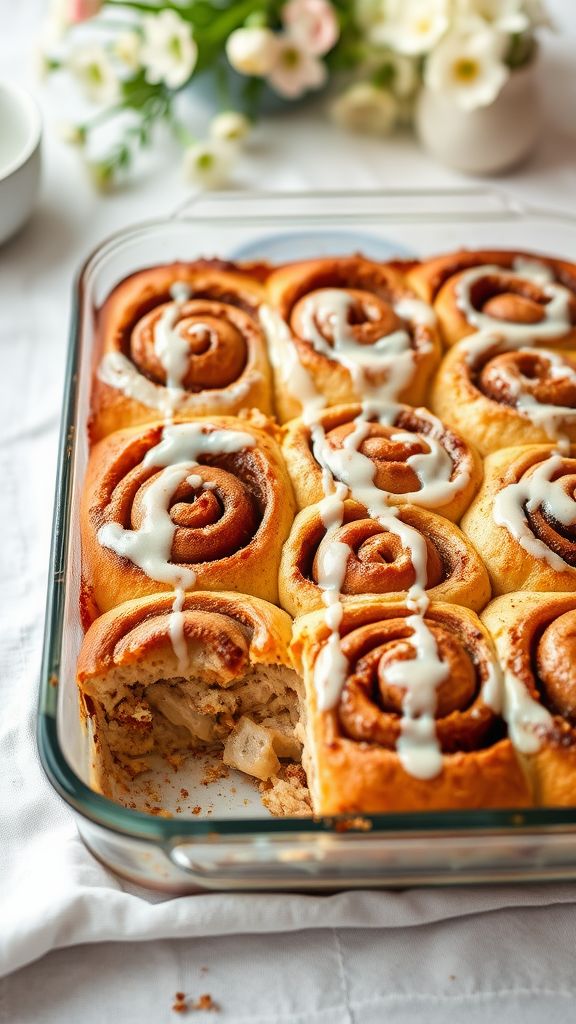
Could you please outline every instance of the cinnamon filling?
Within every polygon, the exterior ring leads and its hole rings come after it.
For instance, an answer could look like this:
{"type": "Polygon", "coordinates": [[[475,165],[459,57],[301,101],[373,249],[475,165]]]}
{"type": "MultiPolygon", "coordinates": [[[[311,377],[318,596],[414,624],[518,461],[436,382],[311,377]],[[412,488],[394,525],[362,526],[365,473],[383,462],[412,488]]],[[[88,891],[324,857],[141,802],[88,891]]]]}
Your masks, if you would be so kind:
{"type": "MultiPolygon", "coordinates": [[[[318,584],[319,574],[319,561],[325,556],[327,548],[335,543],[342,543],[350,548],[341,593],[345,595],[372,593],[392,593],[406,591],[416,583],[416,572],[410,551],[403,547],[400,537],[390,532],[375,519],[362,518],[345,524],[328,539],[324,538],[319,544],[313,561],[310,576],[318,584]]],[[[424,540],[426,548],[426,575],[428,588],[436,586],[443,581],[447,574],[441,555],[432,538],[425,536],[424,540]]]]}
{"type": "Polygon", "coordinates": [[[515,407],[521,396],[530,396],[540,405],[555,405],[567,408],[576,408],[576,366],[567,359],[563,359],[567,372],[563,377],[556,368],[552,371],[550,360],[543,354],[537,352],[516,351],[503,353],[488,360],[482,367],[477,378],[477,386],[480,391],[493,401],[515,407]]]}
{"type": "MultiPolygon", "coordinates": [[[[358,345],[372,345],[402,327],[402,322],[390,306],[379,296],[352,288],[341,289],[350,301],[346,313],[346,321],[350,335],[358,345]]],[[[291,314],[290,323],[295,335],[308,341],[307,334],[305,312],[307,304],[315,298],[322,299],[323,289],[310,292],[296,303],[291,314]]],[[[331,315],[317,312],[315,316],[315,327],[329,345],[334,345],[336,341],[335,324],[331,315]]]]}
{"type": "MultiPolygon", "coordinates": [[[[548,504],[544,503],[535,508],[530,508],[530,503],[525,503],[524,508],[524,514],[534,536],[541,541],[553,552],[558,555],[569,565],[576,568],[576,520],[572,524],[566,525],[555,518],[553,510],[548,504]]],[[[566,460],[563,461],[567,474],[562,477],[562,487],[565,492],[572,500],[576,500],[576,460],[566,460]]],[[[558,479],[558,473],[553,479],[558,479]]]]}
{"type": "MultiPolygon", "coordinates": [[[[402,728],[401,720],[406,694],[402,688],[390,682],[390,669],[402,662],[416,659],[412,625],[404,618],[391,618],[384,622],[358,629],[342,639],[342,648],[350,666],[338,711],[338,719],[342,735],[360,742],[372,742],[391,750],[396,749],[402,728]]],[[[446,677],[437,687],[434,713],[437,737],[443,753],[475,749],[491,744],[502,727],[497,715],[482,701],[481,691],[491,653],[482,649],[481,639],[477,634],[468,636],[465,628],[461,635],[452,633],[453,623],[443,623],[426,616],[426,624],[436,643],[439,657],[448,670],[446,677]]]]}
{"type": "Polygon", "coordinates": [[[537,645],[536,656],[537,673],[541,689],[551,710],[576,725],[576,611],[568,611],[556,619],[546,627],[537,645]]]}
{"type": "Polygon", "coordinates": [[[132,326],[128,344],[128,355],[141,372],[154,383],[167,384],[166,371],[157,352],[158,331],[168,329],[187,346],[183,371],[179,379],[179,386],[189,392],[225,387],[237,379],[243,372],[247,359],[247,345],[258,330],[250,316],[232,306],[196,299],[176,305],[172,303],[157,305],[132,326]],[[164,318],[168,318],[169,327],[163,327],[164,318]]]}

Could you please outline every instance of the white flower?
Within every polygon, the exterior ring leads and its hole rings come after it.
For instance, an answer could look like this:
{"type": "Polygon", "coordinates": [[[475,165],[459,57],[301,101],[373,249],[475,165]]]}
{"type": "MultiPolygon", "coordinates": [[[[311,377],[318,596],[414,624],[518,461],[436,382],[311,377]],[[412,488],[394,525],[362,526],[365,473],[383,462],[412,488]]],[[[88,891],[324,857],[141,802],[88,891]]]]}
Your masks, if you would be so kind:
{"type": "Polygon", "coordinates": [[[200,187],[206,189],[214,189],[224,186],[229,182],[230,172],[234,157],[234,147],[226,144],[219,140],[195,143],[188,147],[184,154],[184,170],[186,177],[200,187]]]}
{"type": "Polygon", "coordinates": [[[520,33],[529,28],[529,19],[525,10],[524,0],[456,0],[455,14],[457,19],[461,18],[465,29],[469,26],[471,30],[489,25],[498,31],[506,33],[520,33]]]}
{"type": "Polygon", "coordinates": [[[146,15],[143,19],[144,39],[140,55],[141,61],[146,70],[145,77],[152,84],[163,82],[170,88],[176,89],[184,85],[190,77],[196,65],[198,52],[190,25],[171,9],[165,9],[157,15],[146,15]]]}
{"type": "Polygon", "coordinates": [[[535,28],[540,27],[554,28],[554,23],[544,4],[543,0],[524,0],[524,4],[531,27],[535,28]]]}
{"type": "Polygon", "coordinates": [[[242,140],[249,134],[251,127],[250,121],[246,116],[239,112],[233,111],[225,111],[213,118],[210,125],[210,134],[212,138],[226,142],[236,143],[242,140]]]}
{"type": "Polygon", "coordinates": [[[318,56],[322,56],[331,50],[337,41],[340,33],[340,27],[333,5],[327,0],[289,0],[283,6],[281,14],[283,24],[285,28],[296,42],[309,53],[318,56]]]}
{"type": "Polygon", "coordinates": [[[470,109],[488,105],[494,101],[508,78],[509,70],[503,61],[503,37],[493,31],[486,29],[482,32],[470,34],[450,33],[438,45],[429,57],[425,69],[425,82],[430,89],[450,95],[461,108],[470,109]]]}
{"type": "Polygon", "coordinates": [[[277,46],[277,37],[270,29],[263,27],[247,27],[234,30],[228,38],[226,44],[226,53],[231,66],[241,74],[260,77],[266,76],[271,70],[276,60],[277,46]]]}
{"type": "Polygon", "coordinates": [[[69,70],[76,79],[89,100],[106,106],[114,104],[119,99],[119,80],[112,62],[106,51],[101,45],[95,43],[76,47],[69,58],[68,63],[69,70]]]}
{"type": "Polygon", "coordinates": [[[370,37],[373,42],[387,45],[402,54],[417,55],[429,52],[449,27],[449,9],[448,0],[388,0],[370,31],[370,37]]]}
{"type": "Polygon", "coordinates": [[[278,36],[278,45],[275,63],[268,76],[268,81],[275,91],[285,98],[292,99],[297,98],[309,90],[319,88],[324,84],[327,78],[327,70],[322,61],[305,50],[289,35],[278,36]]]}
{"type": "Polygon", "coordinates": [[[114,175],[112,170],[106,162],[87,162],[86,167],[92,185],[100,192],[105,193],[112,191],[114,184],[114,175]]]}
{"type": "Polygon", "coordinates": [[[33,46],[32,57],[33,69],[36,76],[41,81],[47,78],[54,65],[53,62],[46,52],[44,41],[40,41],[33,46]]]}
{"type": "Polygon", "coordinates": [[[142,38],[136,31],[127,30],[119,33],[114,43],[114,54],[129,70],[137,70],[141,64],[142,38]]]}
{"type": "Polygon", "coordinates": [[[359,82],[348,88],[333,104],[331,110],[331,115],[336,122],[346,129],[363,133],[377,135],[385,135],[389,133],[396,122],[398,114],[398,105],[392,93],[388,90],[380,88],[368,82],[359,82]]]}
{"type": "Polygon", "coordinates": [[[63,121],[58,123],[56,127],[58,135],[62,141],[70,145],[82,147],[85,143],[86,139],[86,130],[83,126],[75,124],[72,122],[63,121]]]}

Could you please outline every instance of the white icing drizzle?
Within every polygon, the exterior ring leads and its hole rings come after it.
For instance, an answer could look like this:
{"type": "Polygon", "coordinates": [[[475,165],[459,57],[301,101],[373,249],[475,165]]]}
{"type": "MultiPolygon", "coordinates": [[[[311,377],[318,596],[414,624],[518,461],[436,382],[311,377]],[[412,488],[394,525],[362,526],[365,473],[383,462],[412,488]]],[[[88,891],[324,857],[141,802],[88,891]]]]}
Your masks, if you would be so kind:
{"type": "Polygon", "coordinates": [[[495,713],[499,714],[503,711],[504,689],[504,683],[503,676],[498,663],[495,661],[488,661],[486,678],[482,687],[482,698],[485,704],[492,709],[495,713]]]}
{"type": "MultiPolygon", "coordinates": [[[[345,437],[341,448],[334,448],[324,441],[324,437],[313,439],[313,450],[316,460],[324,471],[328,470],[334,479],[341,481],[347,485],[353,498],[366,506],[372,517],[376,518],[389,510],[389,495],[374,484],[376,468],[372,460],[358,450],[369,431],[369,424],[374,421],[392,426],[402,407],[390,402],[362,402],[361,411],[355,421],[355,429],[345,437]]],[[[429,450],[408,456],[405,463],[413,469],[421,485],[418,490],[402,494],[405,502],[415,502],[421,507],[436,508],[451,501],[453,497],[469,484],[470,477],[469,472],[461,467],[454,471],[455,467],[447,451],[433,435],[427,433],[422,435],[429,450]]],[[[400,431],[392,436],[392,441],[412,443],[415,437],[409,433],[400,431]]],[[[426,414],[439,436],[443,430],[442,424],[434,416],[426,414]]]]}
{"type": "Polygon", "coordinates": [[[542,740],[542,733],[551,728],[553,721],[551,714],[543,705],[534,700],[526,686],[509,668],[504,671],[504,702],[503,717],[507,723],[511,740],[514,746],[521,752],[525,754],[535,753],[540,749],[542,740]]]}
{"type": "Polygon", "coordinates": [[[153,580],[186,589],[194,585],[196,575],[193,570],[187,567],[174,565],[170,560],[171,549],[176,526],[172,521],[168,510],[170,501],[175,491],[188,478],[195,462],[167,466],[148,487],[143,498],[143,517],[141,526],[136,530],[127,529],[117,522],[107,523],[100,527],[97,536],[101,545],[115,552],[118,556],[126,558],[153,580]]]}
{"type": "MultiPolygon", "coordinates": [[[[326,532],[318,562],[318,584],[322,592],[328,636],[315,661],[313,678],[320,711],[335,707],[343,688],[349,666],[342,649],[339,630],[343,614],[341,594],[351,548],[334,537],[344,521],[344,500],[350,496],[361,502],[385,529],[398,536],[404,548],[409,551],[416,579],[408,594],[407,605],[414,612],[405,620],[412,630],[413,659],[399,662],[393,669],[394,680],[405,690],[398,753],[405,770],[418,778],[432,778],[442,770],[442,756],[435,725],[436,689],[450,671],[440,658],[436,642],[423,617],[427,608],[427,549],[422,535],[400,519],[400,509],[390,505],[390,494],[374,486],[375,464],[357,450],[368,433],[370,419],[393,425],[400,409],[396,404],[364,400],[353,431],[345,438],[342,449],[331,448],[319,418],[327,403],[300,361],[287,324],[273,311],[266,307],[261,309],[261,323],[270,340],[273,364],[291,393],[297,397],[303,406],[302,420],[309,427],[313,454],[322,471],[324,498],[318,505],[326,532]]],[[[326,289],[310,297],[303,307],[303,336],[321,352],[347,366],[361,395],[395,397],[413,373],[413,355],[408,334],[403,328],[367,347],[357,344],[347,322],[352,298],[344,291],[326,289]],[[388,375],[385,387],[372,387],[366,379],[366,371],[385,369],[388,375]],[[333,347],[327,343],[317,326],[329,322],[333,338],[333,347]]],[[[426,435],[429,452],[411,456],[408,460],[422,485],[419,491],[405,497],[433,507],[447,502],[469,482],[467,472],[455,473],[452,461],[435,438],[426,435]]],[[[398,316],[428,325],[434,322],[434,313],[420,300],[403,299],[396,307],[398,316]]],[[[412,436],[399,432],[395,437],[399,441],[412,436]]],[[[490,686],[483,687],[490,697],[490,686]]]]}
{"type": "MultiPolygon", "coordinates": [[[[205,396],[201,393],[189,393],[181,386],[188,366],[190,351],[188,342],[175,328],[182,307],[191,296],[191,288],[183,282],[175,282],[170,289],[172,301],[163,311],[154,328],[154,350],[166,374],[166,384],[158,384],[148,379],[123,353],[116,351],[105,353],[97,370],[99,379],[149,408],[157,409],[168,422],[177,410],[193,410],[205,404],[205,396]]],[[[252,368],[238,380],[222,388],[210,389],[210,401],[213,408],[220,407],[224,410],[231,408],[247,396],[251,388],[262,376],[258,370],[252,368]]],[[[213,339],[214,333],[210,326],[199,322],[191,326],[190,333],[208,335],[213,339]]]]}
{"type": "Polygon", "coordinates": [[[498,492],[494,500],[493,516],[496,524],[505,527],[518,542],[523,549],[536,558],[545,561],[555,571],[562,572],[571,568],[561,557],[534,535],[526,518],[525,508],[529,511],[535,511],[542,506],[548,506],[555,520],[567,527],[576,524],[576,500],[564,490],[561,479],[552,480],[553,475],[562,468],[563,462],[561,454],[553,453],[545,460],[527,477],[516,483],[508,485],[498,492]]]}
{"type": "Polygon", "coordinates": [[[190,566],[175,565],[170,559],[176,527],[170,516],[170,502],[176,490],[186,479],[194,489],[202,485],[202,478],[193,472],[201,455],[233,453],[255,445],[253,435],[240,431],[212,429],[197,423],[165,425],[160,443],[147,452],[143,462],[144,467],[156,467],[162,470],[148,486],[142,499],[143,515],[141,526],[136,530],[126,529],[117,523],[106,523],[98,531],[97,538],[101,545],[128,559],[151,579],[174,587],[175,595],[169,622],[169,634],[181,672],[186,668],[188,654],[184,631],[183,603],[186,591],[195,585],[196,573],[190,566]]]}
{"type": "Polygon", "coordinates": [[[166,374],[166,388],[173,396],[173,401],[177,402],[182,396],[182,382],[187,369],[190,350],[187,339],[174,329],[179,318],[183,306],[190,296],[191,292],[189,287],[182,282],[175,282],[169,290],[174,304],[167,305],[156,322],[154,328],[154,350],[166,374]]]}
{"type": "MultiPolygon", "coordinates": [[[[464,315],[467,322],[479,331],[492,331],[503,335],[509,340],[517,340],[524,344],[528,342],[559,337],[567,333],[571,328],[570,311],[571,291],[563,286],[543,278],[542,271],[527,273],[524,262],[522,273],[541,287],[549,301],[542,306],[543,318],[540,322],[529,324],[517,324],[500,320],[479,311],[472,305],[471,290],[474,283],[489,274],[497,274],[501,278],[512,281],[519,276],[519,272],[507,271],[496,265],[488,265],[471,268],[463,273],[455,288],[457,306],[464,315]]],[[[532,267],[536,261],[529,261],[532,267]]]]}
{"type": "MultiPolygon", "coordinates": [[[[492,350],[494,355],[508,351],[537,355],[539,359],[547,362],[549,375],[552,380],[570,380],[576,387],[576,371],[558,352],[542,349],[525,347],[521,338],[508,338],[504,329],[499,336],[483,331],[473,334],[460,343],[468,366],[474,370],[484,356],[492,350]]],[[[571,444],[561,429],[564,424],[576,422],[576,408],[539,402],[535,396],[522,388],[521,380],[501,366],[499,372],[515,400],[515,409],[537,426],[541,426],[551,440],[555,440],[564,450],[571,444]]]]}
{"type": "MultiPolygon", "coordinates": [[[[178,389],[170,391],[163,385],[155,383],[144,376],[138,369],[122,352],[110,352],[105,354],[98,368],[98,379],[149,408],[157,410],[167,419],[175,412],[201,410],[206,404],[206,391],[188,392],[178,389]]],[[[210,389],[210,402],[213,409],[219,408],[224,412],[233,408],[246,398],[254,384],[262,379],[262,374],[256,368],[252,368],[236,381],[223,388],[210,389]]]]}
{"type": "MultiPolygon", "coordinates": [[[[364,345],[358,342],[349,323],[349,314],[355,299],[344,290],[325,288],[311,294],[304,302],[301,309],[302,323],[302,338],[312,344],[315,350],[345,367],[351,376],[359,396],[397,398],[413,379],[415,359],[409,332],[404,328],[399,328],[369,344],[364,345]],[[331,346],[320,330],[325,325],[330,327],[333,341],[331,346]],[[371,374],[378,377],[378,383],[372,383],[369,378],[371,374]]],[[[434,312],[418,299],[403,298],[393,307],[398,316],[422,324],[429,325],[435,322],[434,312]]],[[[377,320],[379,313],[378,308],[367,303],[365,309],[368,319],[377,320]]],[[[431,343],[421,338],[420,348],[422,352],[430,351],[431,343]]],[[[292,393],[300,399],[299,391],[292,388],[292,393]]],[[[290,386],[295,382],[288,378],[290,386]]]]}
{"type": "Polygon", "coordinates": [[[177,658],[179,671],[182,673],[186,670],[189,662],[189,654],[184,631],[184,615],[182,611],[186,593],[183,587],[175,587],[175,596],[169,620],[169,634],[173,649],[177,658]]]}
{"type": "Polygon", "coordinates": [[[401,735],[397,744],[397,749],[401,763],[407,772],[417,778],[428,779],[438,775],[442,768],[442,752],[437,738],[435,721],[436,689],[448,676],[450,668],[440,660],[435,639],[425,622],[423,614],[415,614],[406,618],[406,623],[412,630],[411,643],[416,653],[415,659],[397,661],[385,667],[383,675],[390,684],[401,687],[405,692],[401,725],[401,735]]]}
{"type": "Polygon", "coordinates": [[[536,283],[541,285],[554,283],[555,277],[552,268],[544,263],[540,260],[529,257],[517,256],[513,262],[513,269],[517,275],[533,280],[536,283]]]}

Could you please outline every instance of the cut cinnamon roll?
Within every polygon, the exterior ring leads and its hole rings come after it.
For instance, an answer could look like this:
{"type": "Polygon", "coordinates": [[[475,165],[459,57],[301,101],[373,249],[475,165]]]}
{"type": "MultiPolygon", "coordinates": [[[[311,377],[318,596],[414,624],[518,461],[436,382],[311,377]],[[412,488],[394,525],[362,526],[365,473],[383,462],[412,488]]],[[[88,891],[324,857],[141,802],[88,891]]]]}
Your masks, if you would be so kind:
{"type": "Polygon", "coordinates": [[[508,721],[509,733],[531,781],[536,804],[545,806],[576,805],[576,594],[509,594],[492,602],[481,617],[492,634],[504,673],[505,703],[504,713],[508,721]]]}
{"type": "Polygon", "coordinates": [[[252,277],[214,262],[203,261],[151,268],[130,276],[113,291],[97,315],[97,331],[100,342],[93,389],[90,434],[94,442],[114,430],[177,414],[181,420],[208,414],[234,414],[245,408],[256,407],[266,413],[271,412],[271,380],[264,339],[258,320],[258,311],[263,298],[263,287],[252,277]]]}
{"type": "Polygon", "coordinates": [[[311,427],[302,419],[295,420],[285,427],[283,452],[294,487],[297,503],[301,508],[321,500],[324,494],[323,473],[328,469],[335,481],[345,483],[349,488],[351,496],[369,506],[384,501],[389,505],[416,504],[457,522],[480,485],[482,474],[481,460],[463,439],[425,409],[384,402],[367,402],[333,407],[319,414],[311,427]]]}
{"type": "Polygon", "coordinates": [[[291,625],[288,615],[266,602],[244,595],[205,592],[186,595],[181,610],[174,613],[170,596],[160,594],[128,602],[100,617],[87,632],[79,658],[77,675],[82,707],[92,726],[93,780],[97,789],[109,796],[118,796],[129,779],[149,770],[156,754],[168,758],[171,764],[179,764],[191,751],[208,750],[222,753],[225,763],[263,781],[281,775],[281,760],[299,762],[301,749],[299,722],[301,684],[289,657],[291,625]]]}
{"type": "Polygon", "coordinates": [[[487,331],[520,341],[527,345],[540,344],[563,348],[576,348],[576,265],[565,261],[523,252],[494,250],[474,251],[463,250],[425,261],[407,274],[407,281],[420,297],[434,305],[444,342],[449,346],[475,331],[487,331]]]}
{"type": "Polygon", "coordinates": [[[440,347],[433,311],[407,288],[398,269],[355,256],[302,262],[286,266],[270,275],[267,284],[267,305],[262,308],[261,317],[266,331],[274,376],[276,410],[282,423],[298,415],[316,398],[323,405],[335,405],[368,397],[396,399],[414,404],[423,401],[430,377],[439,362],[440,347]]]}
{"type": "Polygon", "coordinates": [[[293,520],[294,504],[289,478],[264,416],[254,415],[250,420],[219,417],[163,426],[159,423],[114,433],[94,447],[88,467],[81,508],[85,605],[97,612],[103,612],[129,598],[169,590],[182,593],[200,589],[241,591],[272,601],[278,600],[277,579],[281,550],[293,520]]]}
{"type": "Polygon", "coordinates": [[[402,604],[388,605],[379,601],[365,601],[346,607],[340,627],[343,666],[336,662],[330,675],[329,631],[322,611],[297,620],[292,648],[298,670],[303,674],[306,692],[307,716],[304,760],[314,808],[317,813],[361,813],[431,809],[526,806],[532,797],[499,713],[502,695],[498,668],[490,637],[473,611],[449,605],[432,604],[423,618],[402,604]],[[324,680],[338,676],[339,686],[327,691],[324,680]]]}
{"type": "Polygon", "coordinates": [[[566,454],[561,454],[551,444],[502,449],[486,458],[484,483],[478,495],[462,520],[462,529],[481,553],[489,573],[494,594],[501,594],[519,590],[560,592],[576,590],[576,447],[571,447],[566,454]]]}
{"type": "Polygon", "coordinates": [[[283,551],[279,579],[280,604],[292,615],[298,616],[323,607],[324,592],[321,586],[323,564],[345,546],[346,563],[340,588],[340,601],[346,605],[364,594],[390,601],[402,600],[422,576],[427,596],[430,600],[453,602],[477,610],[483,608],[491,595],[488,575],[477,552],[454,524],[441,517],[411,505],[402,506],[397,515],[382,523],[369,517],[365,507],[355,501],[345,501],[342,525],[334,531],[326,530],[320,505],[311,506],[299,512],[283,551]],[[416,563],[423,562],[423,572],[416,563]]]}
{"type": "Polygon", "coordinates": [[[538,348],[511,348],[506,339],[487,335],[474,335],[454,346],[445,357],[435,378],[431,391],[431,409],[485,455],[504,447],[525,444],[543,443],[563,437],[576,442],[576,354],[538,348]]]}

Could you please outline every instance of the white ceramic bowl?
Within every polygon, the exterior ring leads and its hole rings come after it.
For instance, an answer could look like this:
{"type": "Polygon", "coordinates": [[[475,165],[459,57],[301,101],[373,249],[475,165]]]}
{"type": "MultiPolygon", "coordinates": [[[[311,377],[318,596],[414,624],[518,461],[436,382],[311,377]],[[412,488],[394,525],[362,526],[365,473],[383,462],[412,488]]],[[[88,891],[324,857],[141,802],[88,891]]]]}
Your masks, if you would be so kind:
{"type": "Polygon", "coordinates": [[[32,211],[39,187],[40,169],[41,117],[35,102],[24,89],[6,81],[0,80],[0,244],[7,240],[26,222],[32,211]]]}

